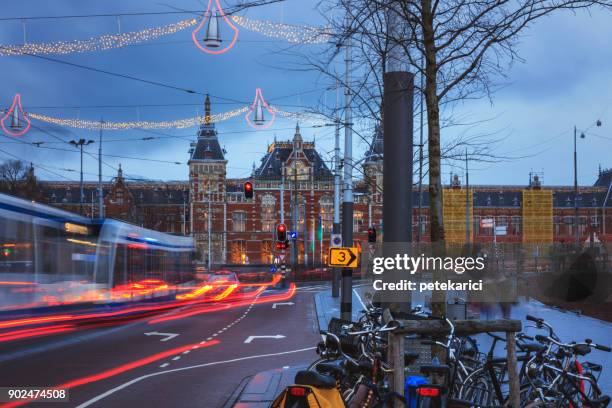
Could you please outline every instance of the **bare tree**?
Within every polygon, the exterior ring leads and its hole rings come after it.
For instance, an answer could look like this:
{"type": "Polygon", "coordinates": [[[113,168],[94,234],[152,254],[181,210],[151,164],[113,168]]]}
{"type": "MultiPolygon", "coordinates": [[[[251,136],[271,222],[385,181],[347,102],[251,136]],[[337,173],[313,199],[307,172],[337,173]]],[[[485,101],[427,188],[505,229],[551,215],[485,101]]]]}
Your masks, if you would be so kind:
{"type": "Polygon", "coordinates": [[[0,192],[19,197],[40,202],[44,201],[44,197],[34,173],[34,167],[21,160],[8,160],[0,165],[0,192]]]}
{"type": "Polygon", "coordinates": [[[15,194],[25,180],[27,175],[28,167],[26,163],[20,160],[8,160],[1,164],[0,165],[0,191],[10,194],[15,194]]]}
{"type": "MultiPolygon", "coordinates": [[[[538,19],[562,10],[574,11],[598,6],[608,10],[612,5],[612,0],[402,0],[342,0],[338,2],[321,2],[327,17],[336,41],[340,43],[350,34],[361,51],[361,66],[360,86],[377,92],[364,92],[358,100],[379,100],[382,93],[380,75],[384,70],[390,49],[400,47],[411,71],[421,74],[425,78],[423,89],[418,88],[424,95],[427,116],[430,235],[431,241],[443,243],[445,235],[442,214],[442,196],[441,161],[445,150],[452,156],[458,144],[452,142],[449,148],[442,148],[441,135],[444,123],[440,109],[468,99],[491,97],[497,86],[504,79],[507,68],[520,58],[516,51],[520,35],[538,19]],[[396,25],[391,30],[388,25],[391,20],[396,25]],[[370,71],[379,71],[378,77],[370,71]]],[[[491,151],[479,152],[492,159],[491,151]]]]}

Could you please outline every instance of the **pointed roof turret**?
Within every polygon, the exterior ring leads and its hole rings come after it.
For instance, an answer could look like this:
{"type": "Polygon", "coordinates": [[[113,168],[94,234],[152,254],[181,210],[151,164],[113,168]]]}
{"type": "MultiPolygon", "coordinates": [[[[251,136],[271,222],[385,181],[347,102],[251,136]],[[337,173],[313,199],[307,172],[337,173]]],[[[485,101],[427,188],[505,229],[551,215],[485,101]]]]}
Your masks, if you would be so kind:
{"type": "Polygon", "coordinates": [[[191,154],[190,161],[201,161],[206,160],[221,161],[225,161],[225,151],[221,147],[217,135],[217,131],[213,122],[210,96],[207,94],[205,99],[204,108],[204,120],[202,121],[197,133],[197,142],[191,145],[195,146],[190,152],[191,154]]]}
{"type": "Polygon", "coordinates": [[[365,162],[376,162],[382,160],[384,151],[384,140],[382,128],[381,124],[376,126],[371,144],[365,155],[365,162]]]}
{"type": "Polygon", "coordinates": [[[297,151],[302,150],[303,139],[302,138],[300,131],[299,123],[296,123],[296,128],[293,140],[293,147],[294,151],[297,151]]]}
{"type": "Polygon", "coordinates": [[[205,103],[205,110],[204,123],[208,125],[212,124],[211,113],[211,104],[209,94],[206,94],[205,103]]]}

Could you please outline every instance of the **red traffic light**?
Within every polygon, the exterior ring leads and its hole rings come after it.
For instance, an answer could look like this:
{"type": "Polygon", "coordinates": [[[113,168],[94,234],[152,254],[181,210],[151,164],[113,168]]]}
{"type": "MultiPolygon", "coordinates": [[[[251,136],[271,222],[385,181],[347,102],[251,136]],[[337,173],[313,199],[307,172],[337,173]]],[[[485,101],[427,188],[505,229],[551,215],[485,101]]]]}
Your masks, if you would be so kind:
{"type": "Polygon", "coordinates": [[[368,242],[371,243],[375,243],[377,239],[376,229],[374,227],[370,227],[368,230],[368,242]]]}
{"type": "Polygon", "coordinates": [[[288,241],[282,241],[284,242],[278,241],[276,243],[276,249],[279,250],[283,250],[288,248],[289,246],[289,245],[288,241]]]}
{"type": "Polygon", "coordinates": [[[278,224],[277,229],[277,241],[281,242],[285,242],[287,239],[287,232],[285,224],[278,224]]]}
{"type": "Polygon", "coordinates": [[[244,183],[244,194],[245,198],[250,199],[254,198],[253,197],[253,187],[252,183],[247,181],[247,182],[244,183]]]}

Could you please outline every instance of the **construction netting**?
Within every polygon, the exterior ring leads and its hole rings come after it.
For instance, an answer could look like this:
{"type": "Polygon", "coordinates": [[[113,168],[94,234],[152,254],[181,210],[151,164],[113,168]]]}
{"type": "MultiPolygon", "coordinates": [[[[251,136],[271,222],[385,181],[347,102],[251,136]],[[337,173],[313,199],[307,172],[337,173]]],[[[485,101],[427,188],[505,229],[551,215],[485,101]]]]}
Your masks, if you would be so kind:
{"type": "Polygon", "coordinates": [[[553,243],[553,205],[552,190],[522,190],[523,197],[522,214],[522,226],[523,230],[522,239],[523,243],[531,243],[535,244],[544,243],[553,243]]]}
{"type": "Polygon", "coordinates": [[[468,191],[464,188],[459,189],[443,189],[443,219],[445,231],[445,241],[448,243],[466,243],[466,231],[467,227],[466,218],[466,205],[470,205],[468,209],[470,230],[470,241],[473,241],[473,190],[468,191]]]}

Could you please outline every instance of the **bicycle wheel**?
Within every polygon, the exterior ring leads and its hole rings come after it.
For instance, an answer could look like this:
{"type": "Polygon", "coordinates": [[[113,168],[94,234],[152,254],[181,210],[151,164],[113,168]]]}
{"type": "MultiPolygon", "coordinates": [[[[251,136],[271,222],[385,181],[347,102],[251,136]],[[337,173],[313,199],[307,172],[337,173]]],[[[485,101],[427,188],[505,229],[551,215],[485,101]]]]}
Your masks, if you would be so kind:
{"type": "Polygon", "coordinates": [[[472,372],[465,379],[464,383],[460,385],[458,398],[462,400],[468,401],[475,405],[486,406],[491,406],[496,399],[494,396],[494,388],[487,372],[486,372],[483,367],[472,372]]]}

